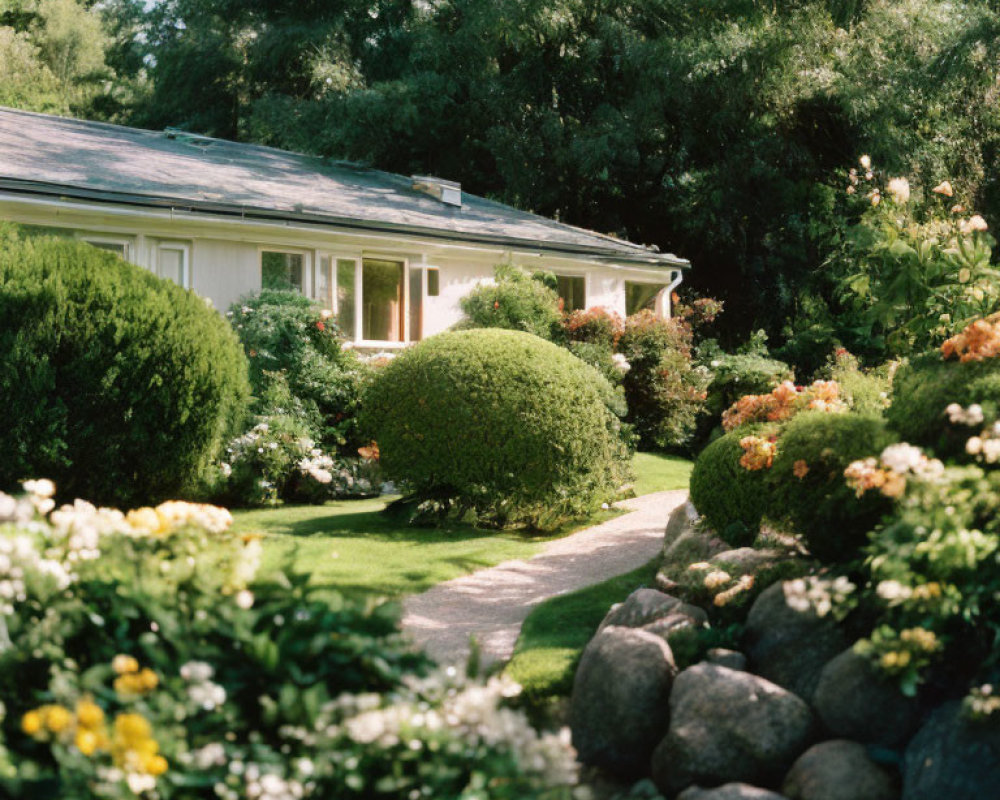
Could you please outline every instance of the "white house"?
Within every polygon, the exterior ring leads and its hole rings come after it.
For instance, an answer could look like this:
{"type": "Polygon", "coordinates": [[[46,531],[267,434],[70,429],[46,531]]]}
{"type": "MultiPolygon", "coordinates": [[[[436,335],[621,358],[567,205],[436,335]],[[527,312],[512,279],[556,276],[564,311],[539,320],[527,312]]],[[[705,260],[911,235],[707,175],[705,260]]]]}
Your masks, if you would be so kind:
{"type": "Polygon", "coordinates": [[[430,177],[395,175],[351,164],[169,130],[156,132],[0,108],[0,219],[38,226],[94,243],[210,299],[219,310],[267,285],[289,284],[331,309],[348,335],[361,347],[394,348],[444,330],[461,318],[458,302],[477,283],[492,279],[494,265],[506,261],[555,273],[566,309],[602,306],[624,315],[648,306],[668,317],[671,288],[680,283],[688,261],[616,238],[573,227],[462,192],[458,184],[430,177]]]}

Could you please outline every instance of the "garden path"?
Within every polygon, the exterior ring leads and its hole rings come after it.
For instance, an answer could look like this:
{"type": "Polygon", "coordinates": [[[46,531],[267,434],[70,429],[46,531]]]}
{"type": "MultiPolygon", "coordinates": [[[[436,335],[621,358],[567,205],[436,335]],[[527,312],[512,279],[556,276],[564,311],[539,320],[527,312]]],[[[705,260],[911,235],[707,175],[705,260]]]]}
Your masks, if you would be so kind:
{"type": "Polygon", "coordinates": [[[527,560],[512,560],[438,585],[423,593],[404,600],[403,630],[440,664],[464,664],[469,654],[470,635],[479,642],[482,666],[510,659],[523,622],[534,607],[547,599],[605,581],[643,566],[656,556],[662,546],[665,527],[670,513],[687,498],[687,489],[658,492],[620,502],[615,506],[631,512],[563,538],[547,543],[541,553],[527,560]]]}

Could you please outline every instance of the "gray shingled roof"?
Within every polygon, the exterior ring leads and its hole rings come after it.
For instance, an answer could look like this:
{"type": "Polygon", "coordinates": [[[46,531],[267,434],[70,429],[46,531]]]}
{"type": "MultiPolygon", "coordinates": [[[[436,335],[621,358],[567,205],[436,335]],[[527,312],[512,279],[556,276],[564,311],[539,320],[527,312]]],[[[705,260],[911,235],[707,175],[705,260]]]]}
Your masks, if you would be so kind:
{"type": "Polygon", "coordinates": [[[411,178],[357,166],[264,147],[208,138],[176,135],[0,108],[0,190],[60,196],[108,202],[188,208],[205,212],[258,218],[285,219],[539,249],[627,263],[685,268],[687,261],[621,240],[577,228],[465,193],[460,207],[453,207],[413,189],[411,178]]]}

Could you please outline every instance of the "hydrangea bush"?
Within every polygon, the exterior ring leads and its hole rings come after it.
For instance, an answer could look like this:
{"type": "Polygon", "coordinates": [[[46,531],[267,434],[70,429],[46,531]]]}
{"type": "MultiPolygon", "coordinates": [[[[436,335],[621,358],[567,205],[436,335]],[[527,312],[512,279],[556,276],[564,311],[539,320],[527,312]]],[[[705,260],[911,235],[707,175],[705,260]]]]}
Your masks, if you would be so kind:
{"type": "Polygon", "coordinates": [[[259,576],[260,539],[229,534],[229,513],[217,507],[174,502],[124,513],[82,502],[55,508],[49,481],[28,483],[26,497],[0,496],[0,694],[6,703],[0,715],[0,795],[17,799],[75,798],[256,799],[317,798],[567,798],[575,779],[575,761],[564,734],[538,734],[507,704],[518,688],[495,679],[485,685],[464,681],[452,671],[430,673],[423,657],[411,651],[397,634],[398,611],[391,605],[351,601],[312,586],[308,575],[292,571],[259,576]]]}

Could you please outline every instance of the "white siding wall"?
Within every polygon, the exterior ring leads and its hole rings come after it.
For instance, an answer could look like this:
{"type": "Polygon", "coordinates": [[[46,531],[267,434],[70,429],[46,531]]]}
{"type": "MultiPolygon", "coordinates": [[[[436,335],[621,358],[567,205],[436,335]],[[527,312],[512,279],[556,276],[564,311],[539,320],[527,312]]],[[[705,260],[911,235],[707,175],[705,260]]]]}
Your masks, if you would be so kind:
{"type": "Polygon", "coordinates": [[[234,302],[244,295],[260,291],[261,285],[261,274],[258,247],[254,244],[242,242],[232,242],[210,239],[195,239],[192,248],[191,288],[200,295],[211,298],[216,309],[224,312],[234,302]]]}

